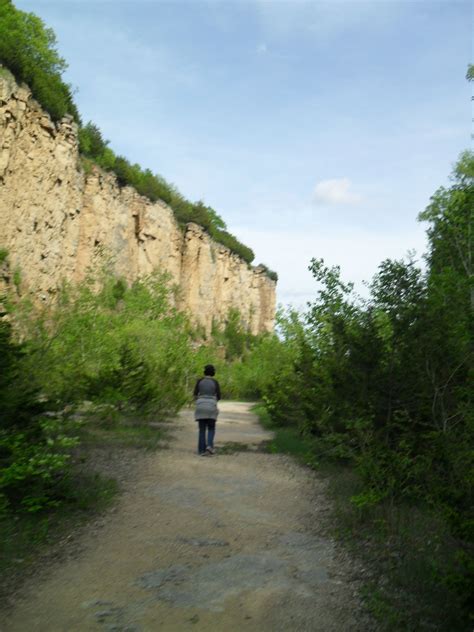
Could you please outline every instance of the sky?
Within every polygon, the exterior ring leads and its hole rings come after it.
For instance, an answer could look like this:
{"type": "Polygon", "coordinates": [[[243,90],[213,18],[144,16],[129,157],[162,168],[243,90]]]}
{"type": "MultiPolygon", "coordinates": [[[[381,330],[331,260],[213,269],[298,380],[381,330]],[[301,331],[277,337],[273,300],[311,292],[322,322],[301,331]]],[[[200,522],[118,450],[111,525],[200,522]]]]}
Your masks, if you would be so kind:
{"type": "Polygon", "coordinates": [[[75,99],[83,120],[96,122],[114,151],[167,178],[190,200],[202,199],[223,217],[230,231],[256,252],[255,264],[263,262],[278,273],[277,301],[300,308],[315,298],[316,284],[307,268],[312,257],[323,258],[328,265],[340,265],[343,279],[353,281],[361,294],[383,259],[403,257],[413,249],[421,263],[426,247],[425,226],[416,219],[438,187],[449,184],[449,175],[458,156],[471,142],[471,88],[464,76],[473,58],[473,0],[299,1],[249,1],[65,0],[15,0],[17,8],[38,14],[56,33],[59,51],[69,64],[65,78],[76,90],[75,99]]]}

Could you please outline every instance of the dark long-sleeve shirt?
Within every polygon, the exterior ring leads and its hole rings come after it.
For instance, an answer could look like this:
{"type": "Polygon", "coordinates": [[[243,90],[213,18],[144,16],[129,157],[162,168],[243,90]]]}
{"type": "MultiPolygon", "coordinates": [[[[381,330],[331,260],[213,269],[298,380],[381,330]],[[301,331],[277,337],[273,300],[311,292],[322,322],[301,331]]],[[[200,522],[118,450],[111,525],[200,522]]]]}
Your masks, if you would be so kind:
{"type": "Polygon", "coordinates": [[[206,376],[197,380],[194,390],[194,397],[197,397],[201,395],[215,396],[217,400],[221,400],[221,395],[220,386],[217,380],[211,377],[206,376]]]}

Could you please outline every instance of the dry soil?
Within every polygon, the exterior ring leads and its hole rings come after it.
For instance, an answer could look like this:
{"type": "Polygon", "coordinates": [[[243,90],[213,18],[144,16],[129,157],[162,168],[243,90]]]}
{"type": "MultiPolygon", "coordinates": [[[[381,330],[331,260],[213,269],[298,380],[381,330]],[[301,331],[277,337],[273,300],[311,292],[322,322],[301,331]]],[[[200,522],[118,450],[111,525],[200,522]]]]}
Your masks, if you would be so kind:
{"type": "Polygon", "coordinates": [[[368,627],[357,596],[357,567],[327,534],[330,508],[325,489],[325,482],[287,457],[259,452],[257,446],[272,436],[260,427],[248,404],[227,402],[222,404],[216,433],[217,454],[205,458],[196,455],[196,426],[191,411],[185,411],[177,419],[169,449],[144,457],[133,483],[127,486],[116,509],[107,513],[101,529],[82,532],[79,555],[52,565],[44,574],[30,580],[0,624],[0,632],[138,632],[202,630],[225,632],[242,631],[364,632],[368,627]],[[219,446],[231,442],[248,444],[250,451],[219,455],[219,446]]]}

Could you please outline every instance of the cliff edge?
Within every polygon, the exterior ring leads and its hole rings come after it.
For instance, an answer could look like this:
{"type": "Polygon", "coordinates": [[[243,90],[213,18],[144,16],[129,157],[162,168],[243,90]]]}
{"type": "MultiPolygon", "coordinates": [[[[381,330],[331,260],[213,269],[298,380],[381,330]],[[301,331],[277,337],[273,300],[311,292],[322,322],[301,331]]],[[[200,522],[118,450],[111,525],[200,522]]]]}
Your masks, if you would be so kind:
{"type": "Polygon", "coordinates": [[[244,323],[253,334],[271,331],[274,323],[276,283],[268,277],[263,267],[252,267],[224,246],[212,240],[202,227],[191,223],[183,230],[176,221],[172,209],[163,202],[152,202],[139,194],[131,187],[120,187],[114,174],[93,167],[86,173],[79,155],[77,125],[67,116],[55,123],[33,98],[27,85],[18,86],[8,72],[1,71],[0,80],[0,247],[8,249],[11,268],[21,270],[22,291],[34,292],[43,302],[52,301],[62,280],[80,281],[88,269],[104,252],[112,258],[115,272],[130,281],[156,270],[168,273],[172,283],[179,286],[178,307],[189,312],[193,321],[210,333],[213,322],[224,323],[231,309],[238,309],[244,323]]]}

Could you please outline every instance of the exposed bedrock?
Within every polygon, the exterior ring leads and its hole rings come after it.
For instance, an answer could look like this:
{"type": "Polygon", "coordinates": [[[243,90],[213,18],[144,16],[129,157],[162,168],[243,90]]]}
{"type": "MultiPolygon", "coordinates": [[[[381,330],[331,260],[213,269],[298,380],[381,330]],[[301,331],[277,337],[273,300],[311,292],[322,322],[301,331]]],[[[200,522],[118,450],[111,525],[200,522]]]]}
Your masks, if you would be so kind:
{"type": "Polygon", "coordinates": [[[156,270],[168,273],[172,282],[180,288],[178,299],[179,307],[188,311],[195,323],[210,332],[213,320],[222,324],[232,308],[238,309],[253,334],[273,329],[275,307],[275,284],[261,267],[252,267],[228,249],[215,241],[198,225],[189,223],[183,231],[178,225],[170,208],[163,202],[153,203],[130,187],[120,187],[114,175],[94,167],[86,174],[79,156],[77,126],[68,116],[55,124],[31,96],[27,86],[18,86],[10,77],[1,75],[0,81],[0,247],[8,249],[11,270],[21,269],[22,291],[34,292],[41,301],[52,301],[63,279],[77,282],[105,254],[112,262],[115,272],[130,281],[156,270]]]}

